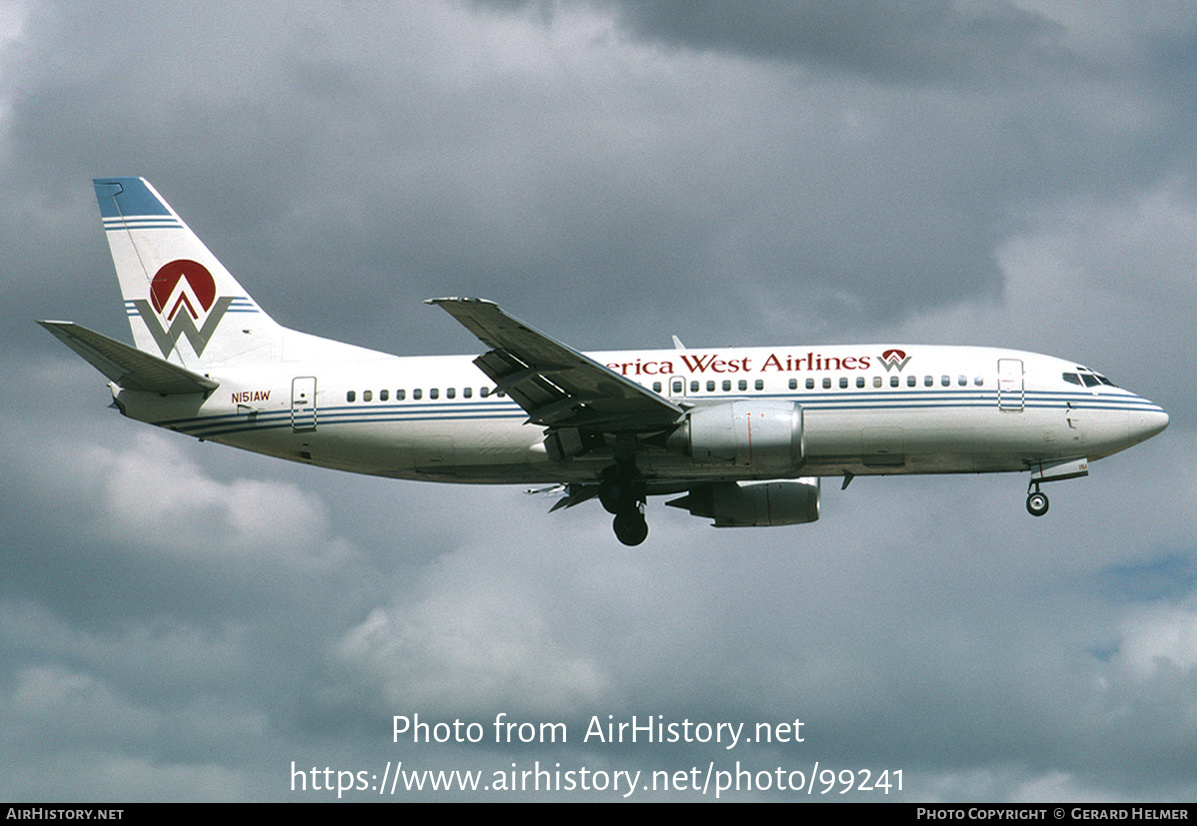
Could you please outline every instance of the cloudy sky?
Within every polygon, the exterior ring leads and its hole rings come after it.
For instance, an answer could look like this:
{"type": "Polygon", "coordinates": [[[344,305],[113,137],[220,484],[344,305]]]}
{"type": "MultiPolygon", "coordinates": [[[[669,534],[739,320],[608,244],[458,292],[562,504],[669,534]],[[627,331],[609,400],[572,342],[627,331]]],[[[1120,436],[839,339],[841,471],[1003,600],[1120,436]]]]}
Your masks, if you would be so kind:
{"type": "MultiPolygon", "coordinates": [[[[560,763],[560,771],[808,770],[813,767],[902,771],[904,801],[1191,800],[1197,797],[1197,428],[1190,350],[1197,297],[1197,15],[1187,3],[943,0],[905,3],[677,0],[427,0],[382,4],[58,3],[0,1],[0,364],[6,387],[0,431],[0,798],[47,800],[293,800],[291,767],[381,774],[388,760],[412,769],[506,771],[560,763]],[[579,348],[665,347],[674,332],[692,345],[909,341],[1005,345],[1075,358],[1167,408],[1173,423],[1158,439],[1095,465],[1089,478],[1055,485],[1048,517],[1027,517],[1023,476],[857,480],[846,492],[829,482],[816,525],[725,532],[652,501],[647,543],[625,549],[598,506],[546,515],[550,502],[510,488],[449,487],[352,477],[202,444],[120,418],[99,375],[33,323],[63,317],[130,341],[90,182],[103,175],[145,175],[275,318],[290,326],[396,353],[476,352],[477,343],[425,297],[480,294],[579,348]],[[657,746],[582,742],[589,720],[803,722],[803,743],[657,746]],[[486,741],[468,745],[392,742],[392,716],[418,714],[423,721],[487,723],[486,741]],[[500,712],[516,721],[565,723],[568,743],[497,745],[489,725],[500,712]]],[[[615,793],[570,791],[561,799],[612,799],[615,793]]],[[[639,799],[699,798],[637,791],[639,799]]],[[[738,798],[794,798],[772,790],[738,798]]]]}

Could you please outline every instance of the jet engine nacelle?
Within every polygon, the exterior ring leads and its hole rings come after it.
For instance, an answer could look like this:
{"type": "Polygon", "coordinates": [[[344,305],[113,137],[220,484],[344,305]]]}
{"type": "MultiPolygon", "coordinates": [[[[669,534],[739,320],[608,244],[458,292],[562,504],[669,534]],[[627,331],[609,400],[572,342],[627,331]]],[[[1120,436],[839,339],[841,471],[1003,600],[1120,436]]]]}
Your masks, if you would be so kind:
{"type": "Polygon", "coordinates": [[[688,495],[666,503],[671,506],[687,509],[692,515],[713,518],[715,527],[759,527],[808,523],[818,520],[820,503],[820,482],[816,477],[794,480],[716,483],[692,489],[688,495]]]}
{"type": "Polygon", "coordinates": [[[773,399],[741,399],[719,404],[698,406],[688,412],[682,424],[667,440],[667,448],[690,456],[696,464],[724,464],[748,468],[775,470],[793,470],[802,464],[804,451],[803,408],[797,403],[773,399]]]}

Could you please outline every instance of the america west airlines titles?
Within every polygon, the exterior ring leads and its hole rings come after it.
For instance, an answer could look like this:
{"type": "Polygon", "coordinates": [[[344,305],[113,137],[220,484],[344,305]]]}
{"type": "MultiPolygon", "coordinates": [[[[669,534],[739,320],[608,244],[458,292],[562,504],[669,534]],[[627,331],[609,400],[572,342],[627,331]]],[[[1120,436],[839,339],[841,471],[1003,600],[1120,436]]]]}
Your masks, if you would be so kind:
{"type": "MultiPolygon", "coordinates": [[[[756,357],[749,355],[726,359],[717,353],[699,354],[678,354],[678,358],[685,369],[678,372],[674,360],[644,360],[640,358],[626,362],[606,363],[606,367],[625,376],[645,376],[670,375],[680,372],[693,375],[702,374],[728,374],[758,372],[811,372],[837,370],[866,370],[873,366],[873,356],[867,355],[843,356],[827,356],[812,351],[802,355],[771,353],[758,363],[756,357]]],[[[891,362],[890,353],[898,354],[896,359],[902,361],[898,368],[905,363],[905,354],[901,351],[886,351],[881,361],[888,366],[891,362]]]]}

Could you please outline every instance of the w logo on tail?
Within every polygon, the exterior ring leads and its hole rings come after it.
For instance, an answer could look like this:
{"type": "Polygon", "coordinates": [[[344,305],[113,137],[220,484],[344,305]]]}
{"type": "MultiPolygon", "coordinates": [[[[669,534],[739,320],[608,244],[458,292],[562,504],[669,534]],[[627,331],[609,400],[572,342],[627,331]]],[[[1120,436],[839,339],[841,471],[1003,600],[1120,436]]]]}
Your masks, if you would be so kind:
{"type": "Polygon", "coordinates": [[[201,355],[234,299],[228,296],[216,297],[216,284],[210,272],[200,263],[187,259],[177,259],[162,266],[155,275],[150,286],[150,302],[139,298],[132,302],[153,336],[164,357],[169,356],[181,336],[186,335],[197,356],[201,355]]]}

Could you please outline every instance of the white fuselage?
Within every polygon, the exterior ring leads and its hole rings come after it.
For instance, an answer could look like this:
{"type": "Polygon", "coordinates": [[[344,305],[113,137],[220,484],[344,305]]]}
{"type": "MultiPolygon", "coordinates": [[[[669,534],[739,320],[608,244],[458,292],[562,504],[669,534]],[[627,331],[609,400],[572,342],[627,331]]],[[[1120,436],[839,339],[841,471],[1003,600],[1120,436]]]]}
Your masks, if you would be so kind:
{"type": "Polygon", "coordinates": [[[1049,510],[1040,483],[1087,475],[1089,462],[1129,447],[1165,429],[1169,419],[1162,409],[1072,362],[1026,352],[970,347],[859,345],[816,347],[682,349],[606,352],[587,355],[523,322],[483,297],[448,296],[429,299],[481,342],[479,356],[398,357],[298,332],[275,322],[144,178],[115,176],[92,182],[134,339],[134,347],[69,321],[42,320],[42,326],[104,374],[124,415],[189,435],[295,461],[371,475],[452,482],[549,484],[563,495],[554,510],[595,498],[612,516],[615,535],[625,545],[639,545],[649,534],[644,512],[649,496],[683,494],[665,503],[710,520],[717,528],[805,524],[819,519],[820,477],[889,474],[1030,471],[1026,509],[1036,517],[1049,510]]]}
{"type": "MultiPolygon", "coordinates": [[[[646,479],[710,481],[804,476],[1022,471],[1057,461],[1101,458],[1147,439],[1167,426],[1167,416],[1159,406],[1102,380],[1072,362],[1033,353],[974,347],[914,346],[895,348],[856,346],[620,351],[588,354],[601,364],[684,407],[757,399],[792,400],[803,408],[803,462],[789,473],[716,463],[696,463],[689,455],[664,448],[639,452],[635,462],[646,479]]],[[[295,461],[379,476],[470,483],[548,483],[594,479],[611,463],[612,452],[602,449],[559,461],[551,460],[543,444],[544,428],[526,423],[528,416],[473,365],[473,356],[399,357],[303,336],[293,358],[255,366],[210,370],[221,386],[209,396],[163,396],[113,388],[125,415],[194,436],[295,461]]]]}

